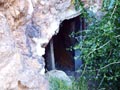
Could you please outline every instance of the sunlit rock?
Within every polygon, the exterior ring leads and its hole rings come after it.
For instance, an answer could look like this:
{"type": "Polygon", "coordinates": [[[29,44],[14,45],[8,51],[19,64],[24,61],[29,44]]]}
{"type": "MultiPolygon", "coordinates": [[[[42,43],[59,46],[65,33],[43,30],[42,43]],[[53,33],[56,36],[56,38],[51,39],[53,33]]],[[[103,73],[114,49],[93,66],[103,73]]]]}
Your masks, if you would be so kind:
{"type": "Polygon", "coordinates": [[[81,13],[80,12],[75,10],[73,4],[71,4],[71,0],[0,0],[0,90],[48,90],[48,83],[46,79],[44,78],[45,70],[45,64],[44,59],[42,56],[45,52],[45,47],[54,34],[57,34],[59,30],[59,26],[60,24],[63,20],[72,18],[77,16],[81,13]]]}

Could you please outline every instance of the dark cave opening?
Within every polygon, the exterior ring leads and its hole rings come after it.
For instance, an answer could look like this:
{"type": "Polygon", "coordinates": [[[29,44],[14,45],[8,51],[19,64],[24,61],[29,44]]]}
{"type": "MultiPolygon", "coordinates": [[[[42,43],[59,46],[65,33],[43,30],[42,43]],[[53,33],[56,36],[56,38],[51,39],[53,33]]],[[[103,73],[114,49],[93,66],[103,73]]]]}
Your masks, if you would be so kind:
{"type": "MultiPolygon", "coordinates": [[[[46,67],[45,67],[47,71],[54,69],[56,69],[66,71],[75,71],[81,68],[79,67],[82,65],[82,61],[79,59],[75,60],[75,57],[79,55],[80,55],[81,52],[76,50],[71,49],[71,47],[73,47],[77,42],[78,44],[78,42],[75,37],[71,37],[72,35],[72,33],[76,33],[77,32],[85,29],[85,20],[79,16],[77,17],[76,17],[72,19],[68,20],[64,20],[61,24],[59,29],[59,33],[57,35],[53,36],[53,37],[47,46],[46,49],[44,57],[45,59],[46,67]],[[52,47],[52,53],[51,50],[51,42],[53,45],[52,44],[53,49],[52,47]]],[[[80,36],[79,36],[80,38],[82,37],[80,36]]]]}

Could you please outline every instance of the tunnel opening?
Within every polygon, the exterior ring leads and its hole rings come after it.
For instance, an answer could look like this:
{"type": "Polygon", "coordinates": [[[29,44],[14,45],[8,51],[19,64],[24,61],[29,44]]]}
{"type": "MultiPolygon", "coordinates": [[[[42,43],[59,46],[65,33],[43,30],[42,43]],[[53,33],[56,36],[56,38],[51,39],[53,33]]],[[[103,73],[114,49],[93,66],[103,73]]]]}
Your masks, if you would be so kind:
{"type": "MultiPolygon", "coordinates": [[[[54,69],[66,71],[75,71],[79,69],[80,69],[80,68],[82,64],[82,60],[81,62],[80,58],[76,60],[75,57],[79,56],[81,52],[79,50],[75,50],[70,47],[73,47],[77,42],[78,44],[78,40],[77,41],[76,37],[78,38],[78,36],[75,36],[76,35],[72,33],[74,33],[84,30],[86,26],[85,23],[85,19],[80,17],[79,15],[78,17],[72,18],[74,19],[64,20],[61,24],[59,29],[59,33],[52,38],[46,48],[45,55],[44,55],[46,66],[47,67],[45,67],[47,71],[54,69]]],[[[79,35],[79,38],[80,40],[82,37],[82,35],[79,35]]]]}

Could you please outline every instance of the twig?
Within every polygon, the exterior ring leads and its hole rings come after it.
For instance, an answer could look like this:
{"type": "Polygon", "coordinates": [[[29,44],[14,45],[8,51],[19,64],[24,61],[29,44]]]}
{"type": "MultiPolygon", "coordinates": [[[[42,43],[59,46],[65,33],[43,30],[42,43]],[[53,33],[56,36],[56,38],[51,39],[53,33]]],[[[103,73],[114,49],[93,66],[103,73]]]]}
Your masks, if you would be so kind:
{"type": "Polygon", "coordinates": [[[100,49],[107,45],[109,43],[110,43],[111,40],[108,41],[108,42],[99,47],[100,48],[95,49],[88,54],[87,57],[92,53],[95,51],[100,49]]]}
{"type": "Polygon", "coordinates": [[[87,63],[86,63],[83,71],[80,77],[82,77],[85,72],[87,65],[87,63]]]}
{"type": "Polygon", "coordinates": [[[118,35],[114,37],[116,37],[116,38],[120,37],[120,35],[118,35]]]}
{"type": "Polygon", "coordinates": [[[100,68],[100,70],[105,68],[111,65],[115,64],[119,64],[120,62],[120,61],[118,62],[114,62],[104,66],[105,67],[100,68]]]}
{"type": "Polygon", "coordinates": [[[93,70],[89,70],[92,71],[99,71],[110,66],[110,65],[119,64],[120,64],[120,60],[119,62],[115,62],[108,64],[103,67],[102,67],[99,69],[93,70]]]}
{"type": "Polygon", "coordinates": [[[102,83],[104,80],[104,75],[98,87],[98,90],[102,84],[102,83]]]}
{"type": "Polygon", "coordinates": [[[117,6],[117,4],[116,2],[115,7],[111,15],[110,20],[112,18],[117,6]]]}

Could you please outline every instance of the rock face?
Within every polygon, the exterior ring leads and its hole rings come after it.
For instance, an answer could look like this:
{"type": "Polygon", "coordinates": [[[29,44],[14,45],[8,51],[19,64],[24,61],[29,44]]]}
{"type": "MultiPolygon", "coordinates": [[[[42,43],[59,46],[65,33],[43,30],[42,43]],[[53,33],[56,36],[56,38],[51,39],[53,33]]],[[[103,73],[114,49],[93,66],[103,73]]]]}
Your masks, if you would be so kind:
{"type": "Polygon", "coordinates": [[[61,22],[66,19],[70,19],[80,14],[79,13],[75,11],[73,5],[71,4],[71,0],[0,0],[0,90],[48,90],[48,83],[44,76],[45,70],[44,65],[45,67],[44,59],[42,56],[45,52],[45,47],[53,35],[57,33],[61,22]]]}
{"type": "Polygon", "coordinates": [[[14,44],[15,44],[13,39],[11,35],[10,29],[8,25],[7,21],[5,17],[1,12],[0,14],[0,89],[2,90],[6,90],[10,88],[14,90],[15,89],[17,89],[17,82],[16,82],[18,78],[18,70],[20,69],[19,65],[20,67],[20,54],[18,53],[14,44]]]}
{"type": "Polygon", "coordinates": [[[60,24],[63,20],[72,18],[77,16],[81,13],[75,11],[74,7],[71,3],[71,0],[0,0],[0,90],[48,90],[48,83],[44,76],[45,70],[44,65],[45,67],[44,59],[42,56],[45,52],[45,47],[46,45],[54,34],[58,33],[59,26],[60,24]]]}

